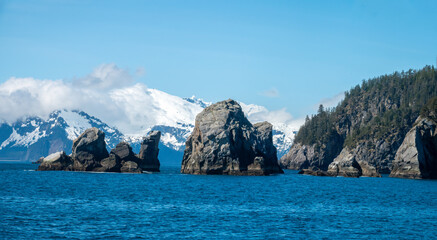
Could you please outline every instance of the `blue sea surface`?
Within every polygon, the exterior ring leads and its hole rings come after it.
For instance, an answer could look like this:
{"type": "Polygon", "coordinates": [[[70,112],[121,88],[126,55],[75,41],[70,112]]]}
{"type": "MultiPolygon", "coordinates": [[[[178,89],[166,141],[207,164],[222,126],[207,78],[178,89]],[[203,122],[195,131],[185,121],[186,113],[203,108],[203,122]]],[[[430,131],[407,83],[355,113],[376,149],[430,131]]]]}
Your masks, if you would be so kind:
{"type": "Polygon", "coordinates": [[[437,181],[387,178],[344,178],[318,177],[299,175],[294,171],[288,171],[284,174],[264,177],[236,176],[201,176],[180,174],[179,169],[162,167],[161,173],[147,174],[93,173],[52,171],[43,172],[35,171],[37,165],[13,163],[1,163],[0,168],[0,239],[63,239],[148,239],[152,238],[225,239],[437,239],[437,181]]]}

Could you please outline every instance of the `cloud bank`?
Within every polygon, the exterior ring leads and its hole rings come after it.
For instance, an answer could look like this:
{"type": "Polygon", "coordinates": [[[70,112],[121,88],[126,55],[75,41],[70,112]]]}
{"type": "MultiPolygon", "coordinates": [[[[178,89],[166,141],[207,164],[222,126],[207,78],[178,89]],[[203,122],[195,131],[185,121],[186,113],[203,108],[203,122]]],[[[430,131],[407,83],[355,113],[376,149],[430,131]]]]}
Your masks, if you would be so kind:
{"type": "MultiPolygon", "coordinates": [[[[62,109],[75,110],[82,110],[117,128],[126,135],[142,135],[151,127],[158,124],[173,126],[183,123],[190,122],[194,123],[195,116],[203,109],[197,105],[180,98],[155,89],[150,89],[142,83],[135,83],[134,76],[124,69],[120,68],[114,64],[103,64],[96,68],[89,74],[84,77],[71,80],[43,80],[32,78],[20,78],[12,77],[0,85],[0,120],[12,123],[19,119],[31,116],[36,116],[46,119],[53,111],[62,109]]],[[[252,122],[268,121],[274,124],[287,124],[286,128],[291,132],[298,129],[300,122],[296,120],[284,109],[270,111],[264,107],[251,104],[242,104],[243,109],[252,122]]],[[[144,74],[144,69],[138,69],[134,75],[144,74]]]]}
{"type": "MultiPolygon", "coordinates": [[[[114,64],[103,64],[95,68],[93,72],[82,78],[75,79],[71,81],[61,80],[43,80],[32,78],[19,78],[13,77],[0,85],[0,120],[11,123],[19,119],[31,116],[37,116],[46,119],[53,111],[61,109],[78,110],[82,110],[103,120],[114,126],[121,122],[126,121],[126,115],[130,107],[126,107],[129,103],[123,103],[124,99],[117,99],[113,97],[119,91],[127,91],[132,87],[144,90],[148,88],[143,84],[133,85],[134,80],[127,70],[121,69],[114,64]]],[[[144,91],[137,96],[142,98],[142,102],[150,102],[150,96],[144,91]]],[[[133,102],[131,106],[136,106],[133,102]]]]}
{"type": "Polygon", "coordinates": [[[304,119],[295,119],[291,114],[287,112],[285,108],[271,111],[266,108],[262,106],[251,104],[240,103],[250,122],[255,123],[265,121],[272,123],[278,129],[285,132],[289,136],[293,136],[294,134],[293,132],[298,130],[305,121],[304,119]]]}

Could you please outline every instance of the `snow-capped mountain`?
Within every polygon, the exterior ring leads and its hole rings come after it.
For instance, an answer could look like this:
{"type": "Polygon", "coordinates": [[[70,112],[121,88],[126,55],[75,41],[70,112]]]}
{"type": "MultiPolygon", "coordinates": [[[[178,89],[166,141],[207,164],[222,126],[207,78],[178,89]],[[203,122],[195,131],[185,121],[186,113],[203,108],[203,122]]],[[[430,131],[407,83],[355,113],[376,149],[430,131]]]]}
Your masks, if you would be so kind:
{"type": "Polygon", "coordinates": [[[75,139],[87,128],[96,127],[103,130],[106,134],[106,142],[109,149],[115,147],[115,145],[123,139],[123,135],[115,128],[110,127],[97,118],[91,116],[84,112],[75,110],[71,111],[67,110],[60,110],[52,113],[47,120],[37,117],[29,117],[26,119],[18,121],[12,124],[2,123],[0,126],[0,159],[5,160],[13,160],[34,161],[41,157],[57,151],[65,150],[67,153],[71,153],[72,141],[75,139]]]}
{"type": "MultiPolygon", "coordinates": [[[[122,125],[111,127],[103,121],[82,111],[74,110],[61,110],[53,112],[47,119],[32,117],[10,124],[4,123],[0,125],[0,160],[13,160],[34,161],[41,157],[57,151],[63,150],[70,154],[73,140],[79,136],[86,128],[96,127],[105,132],[108,151],[121,141],[128,141],[135,152],[139,151],[141,139],[151,130],[159,130],[162,134],[160,146],[160,158],[164,165],[180,165],[186,140],[194,128],[195,116],[211,103],[194,97],[188,98],[182,98],[154,89],[143,88],[135,98],[141,98],[142,94],[147,94],[149,111],[143,115],[136,114],[136,122],[128,126],[122,125]]],[[[286,124],[266,118],[267,109],[257,105],[240,103],[245,113],[252,123],[269,120],[274,125],[274,143],[278,150],[278,157],[284,155],[291,145],[294,137],[293,129],[286,124]]],[[[125,93],[117,92],[113,95],[115,99],[122,99],[133,92],[129,91],[125,93]]],[[[133,116],[125,116],[128,118],[133,116]]]]}

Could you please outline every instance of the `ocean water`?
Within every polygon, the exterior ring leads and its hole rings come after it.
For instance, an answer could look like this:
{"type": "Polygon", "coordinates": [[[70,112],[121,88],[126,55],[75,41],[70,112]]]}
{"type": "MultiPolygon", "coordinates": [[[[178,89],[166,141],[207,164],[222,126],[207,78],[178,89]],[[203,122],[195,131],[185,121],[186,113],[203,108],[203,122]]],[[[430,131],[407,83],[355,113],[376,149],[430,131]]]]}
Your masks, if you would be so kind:
{"type": "Polygon", "coordinates": [[[145,174],[92,173],[70,172],[39,172],[34,170],[37,166],[29,164],[1,163],[0,168],[0,239],[46,239],[50,238],[89,239],[139,239],[162,238],[176,239],[180,238],[195,239],[437,239],[437,181],[396,179],[392,178],[334,178],[297,175],[296,171],[286,171],[284,175],[261,177],[227,176],[200,176],[179,174],[179,169],[162,167],[161,173],[145,174]]]}

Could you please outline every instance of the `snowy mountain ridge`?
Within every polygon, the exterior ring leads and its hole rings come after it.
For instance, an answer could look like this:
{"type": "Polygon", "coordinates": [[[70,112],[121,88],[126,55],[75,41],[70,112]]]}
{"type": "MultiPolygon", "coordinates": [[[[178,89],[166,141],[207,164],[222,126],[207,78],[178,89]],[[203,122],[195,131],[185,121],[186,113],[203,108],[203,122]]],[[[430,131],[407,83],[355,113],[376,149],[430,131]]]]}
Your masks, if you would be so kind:
{"type": "MultiPolygon", "coordinates": [[[[188,98],[180,98],[155,89],[142,89],[142,94],[147,94],[149,109],[153,109],[151,113],[138,116],[137,122],[144,120],[142,124],[138,124],[131,127],[125,132],[119,130],[124,125],[111,127],[100,119],[79,110],[61,110],[55,111],[46,119],[38,117],[29,117],[11,124],[5,123],[0,124],[0,159],[18,159],[26,161],[33,161],[42,156],[64,149],[67,153],[71,151],[72,141],[88,128],[96,127],[105,132],[107,147],[111,150],[119,141],[128,141],[134,149],[139,148],[139,144],[143,137],[151,130],[158,130],[162,132],[161,143],[163,150],[173,156],[177,153],[181,155],[185,146],[185,142],[193,130],[196,115],[212,103],[194,97],[188,98]]],[[[273,141],[278,150],[279,157],[286,153],[292,144],[294,133],[290,126],[274,119],[265,119],[268,111],[265,107],[249,104],[240,103],[248,119],[253,123],[267,120],[273,124],[273,141]]],[[[115,98],[123,98],[123,94],[117,92],[115,98]]],[[[132,90],[124,93],[131,94],[132,90]]]]}

